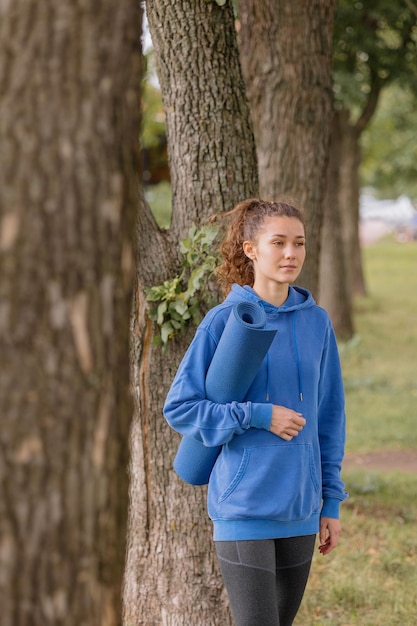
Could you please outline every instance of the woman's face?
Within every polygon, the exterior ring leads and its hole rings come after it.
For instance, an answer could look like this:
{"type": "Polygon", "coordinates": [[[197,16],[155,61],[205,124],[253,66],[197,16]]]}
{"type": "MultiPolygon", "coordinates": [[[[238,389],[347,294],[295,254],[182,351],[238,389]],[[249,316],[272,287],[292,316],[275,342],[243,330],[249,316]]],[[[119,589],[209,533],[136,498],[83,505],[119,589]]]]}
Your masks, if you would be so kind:
{"type": "Polygon", "coordinates": [[[306,256],[305,241],[305,232],[303,224],[297,218],[289,217],[269,217],[264,220],[263,227],[259,230],[256,242],[245,241],[243,247],[246,255],[253,260],[255,276],[255,284],[265,284],[269,283],[288,284],[295,282],[300,273],[306,256]]]}

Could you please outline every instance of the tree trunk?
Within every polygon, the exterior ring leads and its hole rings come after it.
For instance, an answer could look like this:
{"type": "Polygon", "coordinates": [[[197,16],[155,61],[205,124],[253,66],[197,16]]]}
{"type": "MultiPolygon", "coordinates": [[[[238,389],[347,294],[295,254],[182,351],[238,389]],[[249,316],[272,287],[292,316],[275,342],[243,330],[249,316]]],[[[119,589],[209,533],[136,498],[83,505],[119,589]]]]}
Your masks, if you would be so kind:
{"type": "Polygon", "coordinates": [[[167,356],[152,341],[155,331],[148,318],[144,289],[174,276],[179,271],[179,241],[185,234],[192,222],[201,223],[212,213],[232,208],[239,200],[258,194],[256,154],[239,62],[232,2],[219,7],[216,2],[153,0],[147,3],[148,20],[154,46],[166,118],[173,197],[173,215],[171,228],[167,231],[159,230],[147,206],[141,206],[138,225],[140,247],[137,261],[138,283],[133,322],[133,375],[137,408],[132,436],[131,495],[128,560],[125,582],[125,624],[153,626],[195,624],[228,626],[231,619],[212,545],[212,531],[205,507],[206,488],[189,486],[181,481],[174,472],[172,465],[180,439],[168,426],[162,415],[163,402],[180,360],[195,330],[191,328],[181,339],[171,341],[167,356]]]}
{"type": "Polygon", "coordinates": [[[318,285],[320,241],[332,105],[331,78],[332,40],[335,0],[297,0],[291,3],[284,0],[270,0],[264,3],[253,0],[239,0],[240,38],[241,59],[251,110],[258,155],[261,195],[277,197],[284,194],[293,198],[306,209],[307,217],[308,251],[307,260],[300,282],[316,293],[318,285]]]}
{"type": "Polygon", "coordinates": [[[354,296],[367,294],[362,263],[362,253],[359,235],[359,206],[360,190],[359,171],[361,160],[360,135],[362,127],[360,123],[351,124],[348,110],[335,110],[331,142],[331,153],[327,181],[328,187],[322,238],[322,250],[320,264],[320,304],[327,309],[332,319],[338,338],[347,339],[353,334],[353,302],[354,296]]]}
{"type": "Polygon", "coordinates": [[[363,271],[361,245],[359,235],[359,206],[360,190],[359,171],[361,160],[360,133],[356,125],[352,125],[349,120],[349,112],[341,110],[337,112],[342,136],[342,140],[340,164],[340,183],[339,198],[342,220],[342,232],[346,264],[346,280],[352,296],[366,294],[366,285],[363,271]]]}
{"type": "Polygon", "coordinates": [[[363,269],[360,238],[359,237],[359,224],[360,216],[359,212],[360,188],[359,170],[362,158],[360,142],[361,135],[370,121],[376,110],[381,91],[382,85],[377,73],[374,73],[371,82],[371,87],[366,101],[355,123],[351,123],[349,111],[341,109],[337,112],[342,139],[342,143],[340,167],[340,183],[339,200],[341,209],[345,259],[347,272],[346,277],[349,288],[352,295],[366,295],[366,287],[363,269]]]}
{"type": "Polygon", "coordinates": [[[196,1],[192,6],[186,1],[171,3],[161,0],[153,0],[147,3],[147,13],[154,46],[166,120],[168,147],[175,218],[173,222],[174,231],[184,233],[192,219],[205,220],[210,213],[230,208],[249,193],[258,193],[258,183],[256,157],[253,153],[253,134],[237,48],[232,3],[228,0],[224,7],[217,7],[215,2],[196,1]],[[187,210],[181,205],[186,198],[187,210]]]}
{"type": "Polygon", "coordinates": [[[121,623],[121,588],[123,576],[128,495],[128,439],[132,410],[129,388],[129,324],[133,264],[132,237],[137,197],[137,152],[140,63],[140,16],[136,3],[126,0],[97,3],[58,3],[29,1],[25,3],[6,3],[2,9],[0,45],[0,123],[1,143],[0,192],[1,335],[0,428],[0,597],[2,626],[112,626],[121,623]]]}
{"type": "Polygon", "coordinates": [[[327,310],[330,316],[338,338],[346,340],[352,337],[353,333],[351,290],[346,277],[347,272],[345,255],[343,251],[342,224],[339,201],[340,181],[340,167],[342,148],[342,140],[339,115],[335,113],[333,118],[329,160],[327,176],[327,187],[324,205],[324,219],[322,231],[322,240],[320,262],[320,275],[319,304],[327,310]]]}

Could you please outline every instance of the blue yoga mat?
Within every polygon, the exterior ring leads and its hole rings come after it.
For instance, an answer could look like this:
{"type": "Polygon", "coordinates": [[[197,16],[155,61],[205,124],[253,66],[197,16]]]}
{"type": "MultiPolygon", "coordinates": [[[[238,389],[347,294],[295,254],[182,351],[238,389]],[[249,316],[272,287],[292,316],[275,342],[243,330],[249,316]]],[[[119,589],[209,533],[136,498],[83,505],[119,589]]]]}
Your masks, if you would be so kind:
{"type": "MultiPolygon", "coordinates": [[[[206,398],[218,403],[225,403],[243,400],[256,375],[277,331],[265,329],[266,316],[262,307],[255,303],[242,301],[233,307],[206,375],[206,398]]],[[[174,468],[176,472],[185,482],[195,485],[203,485],[208,483],[209,477],[221,447],[207,447],[202,443],[190,437],[184,436],[181,441],[174,462],[174,468]]]]}

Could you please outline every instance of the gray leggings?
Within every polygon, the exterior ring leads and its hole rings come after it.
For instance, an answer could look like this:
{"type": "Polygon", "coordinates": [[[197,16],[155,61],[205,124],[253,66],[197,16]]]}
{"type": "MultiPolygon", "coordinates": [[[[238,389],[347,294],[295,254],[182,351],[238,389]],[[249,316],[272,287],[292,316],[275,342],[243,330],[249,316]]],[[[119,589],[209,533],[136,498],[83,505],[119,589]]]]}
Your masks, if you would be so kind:
{"type": "Polygon", "coordinates": [[[314,549],[315,535],[288,538],[246,541],[217,541],[215,545],[221,571],[228,595],[233,615],[237,626],[291,626],[300,606],[309,574],[314,549]]]}

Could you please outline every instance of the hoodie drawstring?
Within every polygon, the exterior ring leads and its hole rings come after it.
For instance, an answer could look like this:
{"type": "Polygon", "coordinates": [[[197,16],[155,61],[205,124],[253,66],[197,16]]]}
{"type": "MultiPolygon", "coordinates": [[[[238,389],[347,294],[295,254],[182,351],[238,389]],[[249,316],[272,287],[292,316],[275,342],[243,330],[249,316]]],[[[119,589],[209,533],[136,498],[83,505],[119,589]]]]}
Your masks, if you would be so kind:
{"type": "Polygon", "coordinates": [[[299,393],[300,401],[303,401],[302,380],[301,371],[301,365],[299,355],[297,342],[296,327],[296,315],[297,311],[294,311],[293,320],[293,339],[295,351],[297,368],[298,374],[299,389],[299,393]]]}
{"type": "Polygon", "coordinates": [[[269,402],[269,360],[269,352],[267,352],[266,357],[267,376],[266,385],[266,401],[269,402]]]}
{"type": "MultiPolygon", "coordinates": [[[[292,327],[293,337],[293,341],[295,352],[297,371],[298,377],[299,393],[299,397],[300,401],[303,401],[302,377],[301,370],[301,364],[299,354],[297,341],[296,324],[296,315],[297,311],[293,311],[293,322],[292,327]]],[[[270,375],[269,356],[269,352],[267,352],[266,357],[266,373],[267,377],[266,384],[266,401],[269,401],[269,393],[270,375]]]]}

